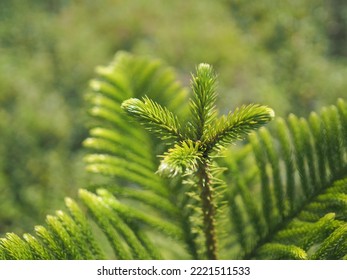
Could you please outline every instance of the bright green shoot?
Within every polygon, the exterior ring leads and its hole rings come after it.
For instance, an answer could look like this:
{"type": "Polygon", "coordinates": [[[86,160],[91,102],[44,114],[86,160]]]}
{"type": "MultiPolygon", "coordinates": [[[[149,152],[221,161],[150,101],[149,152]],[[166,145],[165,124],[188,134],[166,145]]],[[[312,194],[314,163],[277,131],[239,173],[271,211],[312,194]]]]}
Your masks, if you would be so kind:
{"type": "Polygon", "coordinates": [[[213,186],[215,184],[213,168],[213,157],[220,155],[221,149],[234,141],[243,139],[247,134],[265,124],[274,118],[274,111],[268,107],[254,104],[241,107],[225,116],[218,117],[216,106],[217,95],[216,90],[216,76],[211,66],[207,64],[201,64],[197,67],[196,74],[192,76],[192,85],[193,96],[190,101],[191,115],[190,120],[186,124],[181,123],[176,115],[147,97],[140,99],[132,98],[123,102],[122,107],[127,113],[141,123],[145,128],[154,133],[161,139],[169,144],[170,148],[161,156],[162,160],[158,169],[159,174],[171,177],[179,175],[184,176],[192,176],[197,185],[193,189],[200,197],[203,216],[204,231],[207,259],[218,259],[218,249],[215,220],[216,212],[216,205],[214,201],[215,193],[213,186]]]}

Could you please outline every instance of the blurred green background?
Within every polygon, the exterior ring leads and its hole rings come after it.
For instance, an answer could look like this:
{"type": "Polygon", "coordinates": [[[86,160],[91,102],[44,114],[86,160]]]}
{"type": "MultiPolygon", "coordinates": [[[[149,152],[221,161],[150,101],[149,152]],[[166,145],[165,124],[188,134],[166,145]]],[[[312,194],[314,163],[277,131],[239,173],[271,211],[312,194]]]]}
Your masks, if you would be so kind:
{"type": "Polygon", "coordinates": [[[189,85],[190,74],[199,62],[212,63],[219,75],[220,108],[222,112],[244,103],[256,102],[272,106],[278,116],[285,116],[291,112],[305,117],[311,111],[335,102],[338,97],[347,97],[347,2],[342,0],[288,0],[284,1],[198,0],[102,0],[98,1],[86,0],[0,0],[0,234],[11,231],[18,233],[32,230],[34,225],[42,223],[46,215],[63,206],[63,196],[75,197],[77,188],[86,187],[91,177],[84,171],[82,142],[87,134],[87,124],[86,106],[83,97],[88,88],[88,81],[93,77],[95,66],[108,64],[117,50],[125,50],[162,59],[176,68],[184,85],[189,85]]]}

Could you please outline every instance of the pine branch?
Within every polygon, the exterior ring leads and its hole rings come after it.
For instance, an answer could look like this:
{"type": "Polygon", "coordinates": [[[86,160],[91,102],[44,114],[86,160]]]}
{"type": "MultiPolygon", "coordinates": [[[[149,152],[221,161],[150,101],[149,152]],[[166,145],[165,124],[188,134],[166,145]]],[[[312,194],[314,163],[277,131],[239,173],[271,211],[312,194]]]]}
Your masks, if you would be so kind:
{"type": "Polygon", "coordinates": [[[163,158],[158,169],[158,173],[162,175],[166,175],[170,177],[173,177],[179,174],[190,174],[197,171],[198,166],[202,153],[199,148],[200,148],[199,142],[195,143],[190,140],[186,140],[177,144],[172,148],[171,148],[161,157],[163,158]]]}
{"type": "MultiPolygon", "coordinates": [[[[287,120],[277,119],[275,134],[264,128],[250,136],[252,150],[247,149],[247,154],[243,153],[238,163],[234,162],[233,167],[238,176],[244,176],[248,188],[252,189],[255,200],[246,202],[241,192],[234,193],[232,203],[240,203],[241,208],[245,210],[240,218],[248,231],[242,230],[243,238],[257,240],[254,245],[239,252],[239,256],[250,258],[296,258],[301,256],[292,253],[293,245],[304,250],[307,259],[341,259],[347,254],[347,249],[343,245],[346,239],[345,227],[346,223],[347,187],[346,180],[336,181],[339,177],[346,178],[347,154],[347,148],[343,137],[346,125],[343,117],[347,107],[345,103],[338,100],[338,110],[333,106],[326,109],[320,114],[314,113],[310,115],[309,121],[291,115],[287,120]],[[261,204],[260,214],[267,222],[265,236],[257,233],[258,225],[251,220],[253,209],[261,204]],[[259,166],[255,178],[248,179],[249,167],[255,163],[259,166]]],[[[234,230],[238,230],[238,225],[234,225],[234,230]]],[[[230,210],[236,213],[233,205],[230,210]]]]}
{"type": "Polygon", "coordinates": [[[206,141],[207,151],[218,151],[224,146],[236,140],[241,140],[249,133],[253,130],[258,128],[264,125],[270,121],[274,118],[274,111],[268,107],[259,105],[252,104],[247,106],[242,106],[241,108],[237,108],[233,113],[229,113],[227,117],[223,116],[220,118],[212,125],[207,133],[206,141]]]}
{"type": "Polygon", "coordinates": [[[183,135],[181,131],[180,125],[176,116],[166,108],[160,105],[147,97],[145,97],[141,100],[133,98],[127,100],[122,103],[122,107],[128,114],[132,116],[140,122],[146,129],[155,133],[160,139],[165,140],[172,140],[181,141],[184,139],[183,135]]]}
{"type": "Polygon", "coordinates": [[[215,105],[217,96],[216,91],[216,76],[211,66],[207,64],[203,63],[199,64],[196,70],[196,74],[192,76],[192,83],[193,97],[190,104],[191,105],[192,121],[191,127],[194,132],[192,136],[196,140],[201,140],[207,131],[209,124],[213,121],[216,116],[216,110],[215,105]]]}
{"type": "Polygon", "coordinates": [[[220,183],[213,175],[211,168],[211,152],[219,152],[221,148],[232,141],[240,139],[252,130],[269,122],[274,116],[273,111],[268,107],[257,105],[244,106],[227,116],[217,120],[216,99],[216,76],[211,66],[207,64],[200,64],[192,78],[192,84],[193,96],[190,103],[191,107],[191,121],[188,125],[185,133],[188,139],[184,140],[184,135],[181,131],[178,120],[175,115],[155,102],[146,97],[141,101],[137,99],[130,99],[122,103],[122,107],[132,116],[163,139],[177,140],[174,147],[169,149],[164,155],[158,170],[158,173],[173,177],[179,174],[185,176],[190,175],[196,178],[195,183],[198,187],[203,217],[203,230],[205,239],[206,257],[210,259],[216,259],[218,255],[217,250],[216,213],[215,197],[216,193],[214,187],[220,183]]]}

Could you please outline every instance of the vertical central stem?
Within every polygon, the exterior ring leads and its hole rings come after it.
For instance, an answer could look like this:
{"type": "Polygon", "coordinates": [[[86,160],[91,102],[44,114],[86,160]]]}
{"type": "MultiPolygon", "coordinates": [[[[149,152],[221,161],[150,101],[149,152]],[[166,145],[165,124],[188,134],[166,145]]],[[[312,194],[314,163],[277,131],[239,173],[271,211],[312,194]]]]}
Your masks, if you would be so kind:
{"type": "Polygon", "coordinates": [[[207,254],[207,258],[213,260],[217,259],[217,245],[215,225],[215,207],[213,203],[213,197],[211,187],[211,176],[208,170],[208,162],[205,158],[201,164],[200,164],[198,172],[199,178],[199,183],[201,190],[200,197],[201,197],[204,222],[204,229],[206,246],[207,254]]]}

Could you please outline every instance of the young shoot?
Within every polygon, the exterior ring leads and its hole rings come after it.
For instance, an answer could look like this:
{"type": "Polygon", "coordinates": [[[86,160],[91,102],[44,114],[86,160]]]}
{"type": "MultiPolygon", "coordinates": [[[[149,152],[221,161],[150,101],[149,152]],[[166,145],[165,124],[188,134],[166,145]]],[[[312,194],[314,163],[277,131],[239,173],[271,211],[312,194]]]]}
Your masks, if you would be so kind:
{"type": "Polygon", "coordinates": [[[253,130],[263,126],[274,118],[274,112],[270,107],[253,104],[240,107],[224,116],[218,116],[216,105],[217,94],[216,89],[216,75],[210,65],[203,63],[196,68],[196,73],[192,75],[191,87],[193,95],[190,101],[190,122],[181,124],[179,119],[174,113],[147,97],[140,99],[132,98],[123,102],[122,107],[127,113],[142,124],[145,128],[154,133],[162,140],[168,142],[170,148],[161,157],[162,159],[157,173],[170,177],[180,175],[184,176],[189,175],[194,177],[197,186],[192,190],[200,196],[203,219],[203,227],[206,255],[207,259],[218,259],[218,248],[216,232],[216,206],[214,202],[215,192],[213,185],[216,181],[213,176],[213,157],[220,154],[222,148],[237,140],[242,139],[253,130]]]}

